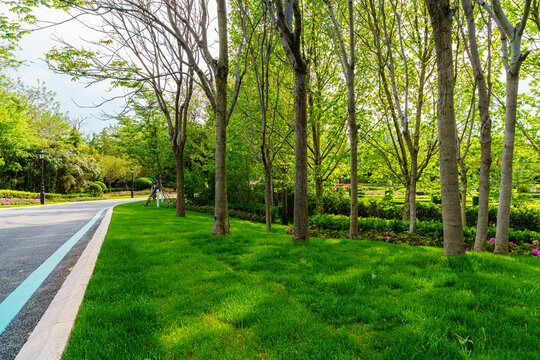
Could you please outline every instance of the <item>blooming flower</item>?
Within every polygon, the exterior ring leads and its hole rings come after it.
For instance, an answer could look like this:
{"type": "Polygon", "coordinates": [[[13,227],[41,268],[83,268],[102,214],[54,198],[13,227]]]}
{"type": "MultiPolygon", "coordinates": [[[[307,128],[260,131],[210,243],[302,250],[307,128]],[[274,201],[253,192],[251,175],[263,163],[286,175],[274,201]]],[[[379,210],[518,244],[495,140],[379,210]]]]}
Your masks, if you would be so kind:
{"type": "Polygon", "coordinates": [[[532,243],[536,245],[538,244],[538,241],[536,240],[535,239],[532,243]]]}
{"type": "Polygon", "coordinates": [[[391,237],[387,237],[387,240],[391,239],[389,238],[391,237]]]}
{"type": "Polygon", "coordinates": [[[495,238],[490,238],[489,242],[490,241],[491,242],[495,242],[495,238]]]}
{"type": "Polygon", "coordinates": [[[533,249],[532,252],[532,254],[536,255],[540,257],[540,253],[538,249],[533,249]]]}

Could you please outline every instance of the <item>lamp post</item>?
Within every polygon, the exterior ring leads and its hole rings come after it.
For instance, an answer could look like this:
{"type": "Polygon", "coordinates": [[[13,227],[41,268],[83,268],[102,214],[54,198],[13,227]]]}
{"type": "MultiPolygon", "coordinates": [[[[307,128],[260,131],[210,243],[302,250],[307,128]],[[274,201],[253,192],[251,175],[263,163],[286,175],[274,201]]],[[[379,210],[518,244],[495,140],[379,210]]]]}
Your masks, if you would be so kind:
{"type": "Polygon", "coordinates": [[[44,179],[44,151],[41,149],[37,154],[41,164],[41,187],[40,200],[42,205],[45,204],[45,198],[44,179]]]}
{"type": "Polygon", "coordinates": [[[132,177],[131,195],[131,198],[135,197],[134,196],[134,176],[133,178],[134,173],[134,169],[132,167],[130,170],[132,177]]]}

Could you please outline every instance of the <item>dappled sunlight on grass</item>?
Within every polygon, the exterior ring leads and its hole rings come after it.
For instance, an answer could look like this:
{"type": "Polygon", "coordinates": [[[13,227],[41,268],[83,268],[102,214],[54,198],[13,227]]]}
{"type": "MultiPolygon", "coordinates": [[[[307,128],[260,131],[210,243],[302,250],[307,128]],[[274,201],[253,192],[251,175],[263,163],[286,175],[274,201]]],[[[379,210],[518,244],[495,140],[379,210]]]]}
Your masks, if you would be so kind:
{"type": "Polygon", "coordinates": [[[273,233],[266,233],[262,224],[231,219],[231,237],[211,236],[212,216],[188,212],[186,218],[177,218],[173,209],[140,208],[135,203],[117,207],[66,353],[65,359],[93,358],[236,359],[387,359],[400,358],[534,358],[540,345],[538,264],[534,258],[499,257],[488,254],[474,254],[459,258],[444,258],[441,249],[403,246],[364,240],[334,239],[313,239],[307,244],[292,243],[283,226],[275,225],[273,233]]]}

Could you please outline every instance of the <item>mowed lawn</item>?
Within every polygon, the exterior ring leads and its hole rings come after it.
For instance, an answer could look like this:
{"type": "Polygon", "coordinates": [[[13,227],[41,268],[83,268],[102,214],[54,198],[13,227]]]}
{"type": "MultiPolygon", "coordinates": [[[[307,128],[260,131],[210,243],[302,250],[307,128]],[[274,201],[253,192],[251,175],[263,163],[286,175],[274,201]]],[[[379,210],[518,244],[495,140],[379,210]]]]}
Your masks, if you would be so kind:
{"type": "Polygon", "coordinates": [[[333,239],[312,239],[308,244],[293,244],[284,226],[274,225],[274,233],[265,233],[263,224],[231,219],[231,237],[212,237],[213,216],[189,212],[185,219],[176,217],[174,209],[143,208],[141,202],[116,206],[109,230],[63,359],[452,359],[467,358],[492,359],[538,359],[540,352],[540,259],[476,254],[455,258],[443,257],[441,249],[403,246],[363,240],[333,239]]]}

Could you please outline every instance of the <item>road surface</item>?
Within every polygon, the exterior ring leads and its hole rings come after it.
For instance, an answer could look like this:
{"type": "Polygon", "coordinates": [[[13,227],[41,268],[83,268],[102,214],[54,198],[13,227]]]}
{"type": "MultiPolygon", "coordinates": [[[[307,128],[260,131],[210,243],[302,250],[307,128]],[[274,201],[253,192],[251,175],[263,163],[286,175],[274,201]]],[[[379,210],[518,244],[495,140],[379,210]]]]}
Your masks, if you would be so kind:
{"type": "Polygon", "coordinates": [[[98,226],[105,212],[100,211],[120,203],[131,201],[141,201],[145,199],[124,199],[62,204],[56,205],[0,209],[0,360],[13,360],[47,308],[86,246],[98,226]],[[42,283],[39,279],[35,290],[29,290],[36,281],[30,280],[41,277],[45,279],[42,283]],[[28,295],[28,301],[20,300],[25,290],[28,295]],[[13,310],[13,303],[21,310],[13,310]],[[67,252],[63,258],[57,254],[67,252]],[[49,266],[49,271],[43,270],[49,266]]]}

